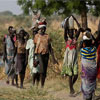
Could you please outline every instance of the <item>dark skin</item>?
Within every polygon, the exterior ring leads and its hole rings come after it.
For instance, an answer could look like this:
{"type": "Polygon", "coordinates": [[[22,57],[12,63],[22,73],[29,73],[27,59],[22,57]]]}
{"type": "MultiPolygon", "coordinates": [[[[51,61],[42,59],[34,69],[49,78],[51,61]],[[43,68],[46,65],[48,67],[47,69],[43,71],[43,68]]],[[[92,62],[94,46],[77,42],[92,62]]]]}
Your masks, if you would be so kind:
{"type": "MultiPolygon", "coordinates": [[[[38,32],[38,30],[34,29],[32,29],[32,39],[34,39],[34,37],[38,32]]],[[[26,50],[26,66],[28,64],[28,60],[29,50],[30,49],[26,50]]]]}
{"type": "MultiPolygon", "coordinates": [[[[65,24],[64,31],[64,38],[67,43],[68,39],[68,35],[70,39],[73,39],[74,37],[74,33],[75,35],[76,40],[77,40],[80,34],[80,33],[84,31],[80,26],[80,25],[74,16],[72,15],[73,18],[76,22],[79,29],[78,30],[74,29],[69,29],[68,24],[69,17],[68,19],[67,19],[65,24]]],[[[78,75],[72,75],[74,76],[69,76],[69,84],[70,90],[70,94],[74,94],[75,91],[74,90],[73,86],[75,83],[78,77],[78,75]]]]}
{"type": "MultiPolygon", "coordinates": [[[[57,60],[55,58],[52,46],[51,47],[51,43],[49,43],[48,47],[49,45],[49,51],[52,57],[53,61],[54,64],[58,64],[57,60]]],[[[44,35],[46,30],[46,27],[44,27],[40,29],[38,33],[42,35],[44,35]]],[[[36,45],[35,43],[34,50],[35,52],[36,45]]],[[[34,58],[35,58],[35,57],[34,56],[34,58]]]]}
{"type": "MultiPolygon", "coordinates": [[[[98,45],[98,41],[100,41],[100,31],[98,35],[96,38],[91,34],[91,35],[92,37],[92,42],[91,46],[95,46],[97,49],[99,44],[98,45]]],[[[92,29],[88,28],[84,31],[89,31],[91,33],[91,30],[92,29]]],[[[81,46],[80,44],[80,48],[83,48],[84,44],[82,44],[81,46]]]]}
{"type": "MultiPolygon", "coordinates": [[[[89,47],[93,46],[92,41],[93,40],[88,40],[90,41],[83,41],[83,48],[88,47],[89,47]]],[[[85,100],[92,100],[92,94],[91,97],[85,100]]]]}
{"type": "MultiPolygon", "coordinates": [[[[55,58],[54,55],[53,49],[52,48],[51,43],[48,44],[49,52],[51,54],[53,61],[54,65],[55,64],[57,63],[58,65],[58,63],[55,58]]],[[[41,86],[43,89],[45,81],[45,77],[44,74],[40,74],[41,82],[41,86]]],[[[42,35],[42,36],[45,35],[46,27],[41,28],[38,32],[38,33],[42,35]]],[[[33,61],[36,61],[35,60],[35,55],[37,54],[34,54],[33,61]]],[[[36,47],[36,43],[34,49],[35,52],[36,47]]],[[[34,62],[34,63],[35,63],[36,62],[34,62]]]]}
{"type": "MultiPolygon", "coordinates": [[[[25,41],[24,34],[23,32],[25,31],[21,31],[19,35],[19,39],[18,39],[22,45],[23,44],[24,44],[26,40],[25,41]]],[[[17,53],[17,46],[15,49],[14,57],[14,59],[17,53]]],[[[28,64],[26,63],[25,61],[26,65],[28,64]]]]}
{"type": "MultiPolygon", "coordinates": [[[[3,40],[4,41],[4,45],[3,52],[4,50],[3,55],[4,55],[3,58],[4,63],[7,58],[6,49],[5,37],[3,40]]],[[[13,35],[14,37],[13,32],[11,27],[8,31],[9,32],[8,36],[9,35],[14,46],[13,35]]],[[[13,61],[14,61],[14,60],[13,59],[13,61]]]]}
{"type": "Polygon", "coordinates": [[[80,32],[83,32],[84,31],[81,27],[77,20],[76,19],[73,15],[71,15],[75,21],[79,29],[78,28],[78,32],[76,29],[69,29],[68,22],[68,21],[70,17],[66,20],[64,28],[64,38],[66,42],[68,39],[68,34],[71,39],[72,39],[75,32],[76,34],[76,38],[77,40],[80,34],[80,32]]]}
{"type": "MultiPolygon", "coordinates": [[[[98,47],[97,41],[99,40],[95,39],[93,35],[91,33],[92,39],[90,40],[83,40],[83,44],[82,44],[81,48],[90,47],[94,47],[92,46],[98,47]]],[[[86,100],[92,100],[93,96],[92,93],[90,98],[86,98],[86,100]]],[[[91,29],[87,29],[85,30],[91,32],[91,29]]],[[[99,33],[97,37],[98,39],[100,34],[99,33]]]]}
{"type": "Polygon", "coordinates": [[[29,39],[29,34],[25,31],[24,33],[24,37],[26,41],[29,39]]]}
{"type": "MultiPolygon", "coordinates": [[[[20,43],[24,44],[25,42],[24,35],[21,31],[19,37],[21,38],[17,39],[21,42],[20,43]]],[[[14,58],[16,56],[17,52],[17,48],[16,46],[15,51],[14,58]]]]}
{"type": "MultiPolygon", "coordinates": [[[[32,82],[34,86],[36,80],[37,83],[37,87],[39,83],[39,77],[40,79],[39,74],[40,73],[36,73],[32,75],[32,82]]],[[[34,29],[32,29],[32,39],[34,39],[34,37],[38,32],[38,30],[34,29]]],[[[26,61],[28,64],[28,60],[29,50],[30,49],[26,50],[26,61]]],[[[36,64],[37,67],[37,62],[34,62],[34,68],[36,64]]]]}
{"type": "MultiPolygon", "coordinates": [[[[70,87],[70,94],[74,94],[75,91],[74,90],[73,86],[75,83],[78,77],[78,75],[69,76],[69,87],[70,87]]],[[[72,40],[74,37],[73,37],[75,31],[74,30],[71,30],[71,32],[69,33],[69,36],[72,40]],[[70,34],[70,33],[72,33],[70,34]]],[[[76,36],[75,37],[76,37],[76,41],[77,40],[80,34],[81,31],[81,28],[78,31],[76,31],[76,36]]]]}
{"type": "MultiPolygon", "coordinates": [[[[14,28],[12,27],[8,29],[9,34],[8,34],[10,37],[14,47],[15,47],[14,44],[14,39],[13,41],[14,33],[12,29],[14,28]]],[[[5,62],[7,59],[6,47],[5,38],[4,39],[4,46],[3,50],[4,48],[3,52],[4,50],[3,55],[3,61],[5,62]]],[[[14,76],[12,79],[12,85],[14,85],[14,76]]],[[[8,85],[9,83],[9,75],[6,82],[7,82],[8,85]]],[[[15,62],[14,61],[14,57],[12,62],[14,65],[15,62]]]]}
{"type": "MultiPolygon", "coordinates": [[[[20,31],[19,36],[19,38],[18,39],[21,44],[24,44],[26,40],[25,41],[24,35],[24,31],[20,31]]],[[[21,83],[20,88],[23,88],[23,83],[25,75],[24,74],[20,74],[19,77],[20,75],[20,79],[21,83]]],[[[16,75],[15,77],[16,79],[16,84],[18,88],[18,75],[16,75]]],[[[16,46],[15,51],[14,58],[16,56],[17,52],[17,48],[16,46]]],[[[25,63],[27,67],[27,60],[25,63]]]]}

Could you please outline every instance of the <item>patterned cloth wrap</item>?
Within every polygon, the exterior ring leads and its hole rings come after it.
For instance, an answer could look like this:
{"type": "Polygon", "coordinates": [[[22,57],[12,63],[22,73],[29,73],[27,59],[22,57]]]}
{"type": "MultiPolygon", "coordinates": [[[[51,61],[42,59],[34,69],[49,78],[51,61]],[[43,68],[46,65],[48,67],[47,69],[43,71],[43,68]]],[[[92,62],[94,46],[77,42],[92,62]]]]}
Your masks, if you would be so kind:
{"type": "Polygon", "coordinates": [[[82,79],[81,88],[83,95],[83,96],[86,100],[87,97],[87,99],[91,97],[94,92],[96,87],[96,83],[97,69],[96,61],[94,56],[90,56],[94,54],[95,56],[96,54],[96,50],[95,49],[97,48],[93,47],[95,48],[90,48],[92,49],[88,48],[89,49],[86,48],[84,49],[87,49],[88,52],[84,52],[84,56],[83,53],[83,47],[81,50],[82,59],[81,60],[82,73],[81,78],[82,79]]]}
{"type": "MultiPolygon", "coordinates": [[[[39,74],[40,66],[39,64],[37,67],[34,67],[33,63],[33,59],[34,53],[33,55],[34,50],[34,46],[33,39],[29,39],[27,42],[26,46],[26,50],[30,49],[29,50],[28,62],[30,69],[31,76],[33,73],[37,73],[38,72],[39,74]]],[[[37,57],[34,58],[37,59],[37,57]]]]}
{"type": "Polygon", "coordinates": [[[14,53],[14,46],[9,35],[5,35],[5,40],[6,48],[7,58],[5,62],[5,72],[8,76],[12,74],[9,72],[13,72],[11,70],[13,66],[12,61],[13,61],[14,53]]]}
{"type": "Polygon", "coordinates": [[[61,74],[64,75],[69,75],[70,76],[79,74],[78,73],[78,65],[77,56],[76,43],[76,39],[74,38],[73,40],[69,39],[68,40],[66,43],[66,49],[64,58],[62,71],[61,74]]]}
{"type": "Polygon", "coordinates": [[[82,58],[90,60],[95,60],[96,58],[96,47],[85,47],[87,48],[82,48],[80,52],[81,52],[81,54],[82,58]]]}

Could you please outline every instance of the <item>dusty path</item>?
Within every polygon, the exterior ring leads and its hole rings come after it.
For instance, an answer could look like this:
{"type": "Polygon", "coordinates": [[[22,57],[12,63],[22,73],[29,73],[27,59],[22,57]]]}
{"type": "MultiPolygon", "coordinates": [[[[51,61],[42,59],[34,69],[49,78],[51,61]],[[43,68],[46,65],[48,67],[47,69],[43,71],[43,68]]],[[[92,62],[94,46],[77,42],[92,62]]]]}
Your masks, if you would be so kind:
{"type": "MultiPolygon", "coordinates": [[[[53,80],[47,80],[45,85],[44,89],[41,89],[39,85],[38,89],[37,87],[33,87],[31,83],[25,82],[24,87],[27,89],[22,89],[14,87],[15,86],[7,85],[5,82],[5,80],[0,80],[0,100],[13,100],[14,97],[14,100],[18,100],[17,98],[19,95],[19,100],[83,100],[82,98],[82,94],[80,93],[78,93],[74,96],[76,97],[70,97],[68,92],[68,88],[67,85],[69,84],[65,84],[65,80],[63,84],[61,81],[63,80],[56,79],[55,80],[51,79],[53,80]],[[21,98],[23,97],[24,99],[21,98]]],[[[77,85],[75,88],[78,88],[77,85]]],[[[79,92],[78,89],[77,90],[77,92],[79,92]]]]}
{"type": "MultiPolygon", "coordinates": [[[[6,84],[5,80],[0,80],[0,100],[83,100],[83,97],[81,92],[80,91],[80,80],[78,80],[74,87],[76,91],[76,93],[75,97],[70,97],[69,94],[68,84],[67,80],[56,78],[54,79],[48,79],[47,78],[46,83],[44,88],[33,86],[32,87],[31,81],[25,81],[24,84],[25,89],[16,88],[15,86],[9,85],[6,84]]],[[[98,87],[96,91],[96,95],[99,95],[94,99],[92,100],[100,100],[100,84],[98,84],[98,87]]]]}

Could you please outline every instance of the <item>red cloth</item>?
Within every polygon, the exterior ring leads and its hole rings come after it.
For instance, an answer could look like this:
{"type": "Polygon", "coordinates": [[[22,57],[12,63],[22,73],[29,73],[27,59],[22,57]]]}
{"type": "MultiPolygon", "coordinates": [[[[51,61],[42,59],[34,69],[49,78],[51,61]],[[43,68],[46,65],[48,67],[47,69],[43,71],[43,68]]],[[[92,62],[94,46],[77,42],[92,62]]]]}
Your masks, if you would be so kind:
{"type": "MultiPolygon", "coordinates": [[[[14,43],[16,40],[16,36],[13,37],[14,43]]],[[[7,34],[3,37],[7,38],[7,34]]]]}
{"type": "Polygon", "coordinates": [[[66,48],[68,48],[69,47],[71,51],[74,47],[76,50],[76,39],[71,39],[67,41],[66,44],[66,48]]]}
{"type": "Polygon", "coordinates": [[[43,22],[39,22],[39,25],[47,25],[47,24],[44,20],[43,22]]]}
{"type": "Polygon", "coordinates": [[[100,43],[97,49],[97,78],[100,79],[100,43]]]}
{"type": "MultiPolygon", "coordinates": [[[[13,37],[14,43],[16,40],[16,36],[13,37]]],[[[6,38],[7,38],[7,35],[3,36],[6,38]]]]}
{"type": "Polygon", "coordinates": [[[16,36],[15,35],[13,39],[15,43],[16,40],[16,36]]]}

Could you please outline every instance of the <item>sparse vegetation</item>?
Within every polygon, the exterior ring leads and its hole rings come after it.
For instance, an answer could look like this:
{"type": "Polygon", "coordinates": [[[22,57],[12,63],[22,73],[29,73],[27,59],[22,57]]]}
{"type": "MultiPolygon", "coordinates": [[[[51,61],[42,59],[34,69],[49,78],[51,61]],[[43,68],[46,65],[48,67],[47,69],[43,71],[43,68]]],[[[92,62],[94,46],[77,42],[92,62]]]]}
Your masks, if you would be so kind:
{"type": "MultiPolygon", "coordinates": [[[[62,20],[60,17],[57,17],[57,19],[52,17],[52,20],[49,19],[51,18],[47,18],[47,23],[48,21],[47,28],[47,32],[50,36],[52,40],[52,42],[53,48],[55,52],[55,56],[56,56],[59,62],[59,65],[53,65],[51,58],[49,62],[48,72],[48,76],[46,82],[44,90],[39,87],[33,87],[31,83],[31,77],[29,71],[29,67],[27,67],[27,70],[25,82],[25,89],[22,90],[18,88],[18,90],[16,87],[8,86],[4,83],[3,85],[1,81],[0,82],[0,100],[73,100],[73,98],[70,98],[68,94],[69,92],[67,78],[64,77],[64,78],[61,77],[60,72],[62,67],[63,59],[65,48],[65,43],[63,37],[63,30],[60,25],[62,20]]],[[[6,16],[2,15],[3,16],[0,16],[0,52],[4,52],[2,50],[3,38],[4,34],[8,33],[7,32],[7,29],[9,25],[12,25],[17,29],[22,26],[24,27],[26,31],[28,31],[31,36],[30,26],[31,28],[31,17],[27,16],[21,16],[23,15],[17,16],[13,16],[15,15],[10,16],[6,16]]],[[[92,30],[93,34],[97,29],[97,26],[99,22],[98,21],[99,18],[89,17],[88,22],[89,26],[92,30]]],[[[75,89],[77,93],[78,92],[80,91],[80,83],[81,85],[80,75],[79,78],[75,85],[75,89]]],[[[4,67],[0,67],[0,80],[5,78],[4,69],[4,67]]],[[[77,100],[77,98],[80,100],[81,100],[82,96],[79,94],[76,98],[75,96],[75,100],[77,100]]],[[[100,89],[97,89],[96,94],[99,94],[100,89]]],[[[80,69],[80,58],[79,60],[79,71],[80,69]]],[[[100,87],[99,84],[98,87],[100,87]]],[[[80,39],[81,41],[81,38],[80,39]]]]}

